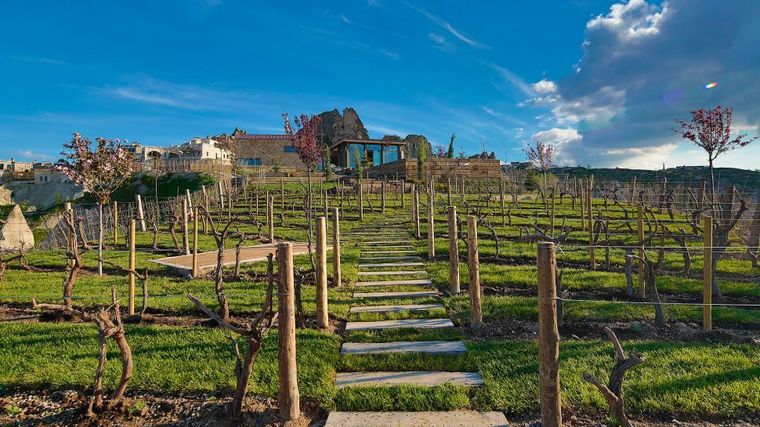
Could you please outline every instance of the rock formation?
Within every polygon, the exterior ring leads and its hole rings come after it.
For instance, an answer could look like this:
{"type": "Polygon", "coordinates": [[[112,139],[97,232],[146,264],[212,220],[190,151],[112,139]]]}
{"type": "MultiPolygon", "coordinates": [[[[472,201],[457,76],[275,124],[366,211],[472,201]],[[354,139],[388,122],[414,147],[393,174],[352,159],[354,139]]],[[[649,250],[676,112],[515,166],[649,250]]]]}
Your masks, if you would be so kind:
{"type": "Polygon", "coordinates": [[[332,145],[343,139],[369,139],[368,133],[357,113],[352,107],[344,108],[343,115],[336,109],[318,114],[322,119],[321,130],[324,137],[324,142],[332,145]]]}
{"type": "Polygon", "coordinates": [[[23,214],[19,205],[15,205],[5,222],[0,229],[0,250],[7,251],[29,250],[35,245],[34,236],[23,214]]]}
{"type": "Polygon", "coordinates": [[[431,158],[432,148],[431,144],[424,135],[408,135],[403,139],[406,143],[406,158],[411,159],[417,159],[421,148],[423,148],[427,154],[427,158],[431,158]]]}

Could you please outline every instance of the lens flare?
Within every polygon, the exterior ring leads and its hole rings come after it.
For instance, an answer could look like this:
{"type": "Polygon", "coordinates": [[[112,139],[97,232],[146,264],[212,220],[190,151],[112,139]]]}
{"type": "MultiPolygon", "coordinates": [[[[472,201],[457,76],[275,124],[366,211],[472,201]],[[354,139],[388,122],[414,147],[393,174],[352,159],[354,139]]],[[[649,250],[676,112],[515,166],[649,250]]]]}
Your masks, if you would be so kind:
{"type": "Polygon", "coordinates": [[[718,86],[718,82],[711,82],[704,85],[705,90],[706,89],[710,89],[714,88],[718,86]]]}

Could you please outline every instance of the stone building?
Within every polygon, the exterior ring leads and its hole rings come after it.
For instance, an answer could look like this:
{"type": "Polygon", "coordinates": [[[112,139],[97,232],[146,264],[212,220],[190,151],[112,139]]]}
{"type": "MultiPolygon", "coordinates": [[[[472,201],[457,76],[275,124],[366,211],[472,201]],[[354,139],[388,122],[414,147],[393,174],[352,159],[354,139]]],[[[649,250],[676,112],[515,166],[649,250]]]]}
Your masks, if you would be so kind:
{"type": "Polygon", "coordinates": [[[35,244],[34,235],[27,222],[18,204],[16,204],[10,213],[6,221],[0,228],[0,251],[9,251],[28,250],[33,248],[35,244]]]}
{"type": "Polygon", "coordinates": [[[18,174],[28,171],[32,169],[32,163],[28,162],[17,162],[13,157],[9,160],[0,160],[0,176],[13,173],[18,174]]]}
{"type": "Polygon", "coordinates": [[[303,168],[304,164],[301,160],[290,137],[284,134],[251,134],[237,128],[230,136],[220,135],[215,137],[237,154],[237,166],[277,166],[303,168]]]}

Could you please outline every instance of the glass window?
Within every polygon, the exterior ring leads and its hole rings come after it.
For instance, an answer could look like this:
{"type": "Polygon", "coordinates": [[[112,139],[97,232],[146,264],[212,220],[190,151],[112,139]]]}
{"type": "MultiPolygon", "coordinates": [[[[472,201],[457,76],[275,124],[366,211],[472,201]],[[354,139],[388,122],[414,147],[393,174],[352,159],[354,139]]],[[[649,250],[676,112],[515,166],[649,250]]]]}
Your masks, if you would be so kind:
{"type": "Polygon", "coordinates": [[[296,153],[297,151],[295,146],[290,145],[286,145],[285,147],[284,145],[284,152],[287,153],[296,153]]]}
{"type": "Polygon", "coordinates": [[[390,163],[399,160],[400,156],[399,155],[399,146],[386,146],[383,153],[384,155],[383,159],[383,163],[390,163]]]}

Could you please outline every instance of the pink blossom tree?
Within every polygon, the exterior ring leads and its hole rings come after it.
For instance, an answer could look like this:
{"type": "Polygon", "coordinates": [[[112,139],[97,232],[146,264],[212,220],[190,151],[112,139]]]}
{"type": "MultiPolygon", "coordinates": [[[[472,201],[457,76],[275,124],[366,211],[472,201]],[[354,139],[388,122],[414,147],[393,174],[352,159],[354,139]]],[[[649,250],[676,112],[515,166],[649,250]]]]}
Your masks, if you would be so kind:
{"type": "MultiPolygon", "coordinates": [[[[295,118],[295,130],[291,124],[287,113],[283,113],[284,126],[285,132],[290,138],[300,158],[306,167],[307,177],[307,197],[306,204],[309,240],[308,244],[311,255],[311,238],[313,230],[312,176],[314,170],[325,154],[320,127],[322,120],[320,116],[302,114],[295,118]]],[[[310,257],[312,262],[313,267],[313,258],[310,257]]]]}
{"type": "Polygon", "coordinates": [[[691,112],[691,121],[676,120],[681,129],[672,129],[683,138],[702,148],[708,155],[708,161],[711,184],[711,205],[715,205],[715,191],[714,162],[722,153],[746,146],[758,138],[756,137],[749,138],[745,133],[738,135],[732,139],[731,135],[732,117],[733,113],[731,107],[717,106],[713,109],[701,109],[691,112]]]}
{"type": "Polygon", "coordinates": [[[528,161],[534,165],[538,169],[542,170],[543,180],[542,194],[546,192],[547,180],[547,172],[551,166],[552,158],[554,151],[554,146],[551,144],[543,143],[538,140],[534,146],[528,146],[523,150],[526,154],[528,161]]]}
{"type": "Polygon", "coordinates": [[[81,137],[80,133],[74,133],[71,141],[65,144],[62,159],[57,162],[55,166],[57,170],[63,173],[73,182],[80,186],[97,200],[99,213],[98,260],[98,274],[102,276],[103,256],[103,205],[109,202],[111,194],[130,176],[133,166],[133,154],[121,146],[120,140],[109,140],[97,137],[94,149],[91,141],[81,137]]]}
{"type": "Polygon", "coordinates": [[[434,156],[438,158],[443,158],[447,157],[447,152],[445,147],[441,145],[436,145],[435,147],[434,156]]]}

